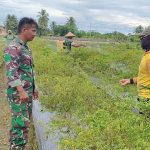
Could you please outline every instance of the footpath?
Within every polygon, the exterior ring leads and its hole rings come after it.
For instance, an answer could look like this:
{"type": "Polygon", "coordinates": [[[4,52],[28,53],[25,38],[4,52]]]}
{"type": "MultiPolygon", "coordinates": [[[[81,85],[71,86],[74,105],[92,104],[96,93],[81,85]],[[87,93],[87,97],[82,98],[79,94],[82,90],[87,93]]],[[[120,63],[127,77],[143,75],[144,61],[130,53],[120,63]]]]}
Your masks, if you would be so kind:
{"type": "Polygon", "coordinates": [[[5,85],[6,87],[5,73],[3,69],[4,68],[0,68],[0,150],[8,150],[9,148],[9,137],[10,121],[10,111],[8,102],[5,95],[5,85]]]}

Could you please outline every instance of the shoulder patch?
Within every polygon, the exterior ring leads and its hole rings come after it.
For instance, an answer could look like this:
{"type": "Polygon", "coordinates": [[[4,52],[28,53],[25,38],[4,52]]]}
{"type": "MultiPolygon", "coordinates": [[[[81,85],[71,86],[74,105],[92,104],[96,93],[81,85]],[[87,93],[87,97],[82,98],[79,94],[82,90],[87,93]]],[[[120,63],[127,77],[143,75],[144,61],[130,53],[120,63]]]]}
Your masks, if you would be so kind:
{"type": "Polygon", "coordinates": [[[21,49],[22,46],[20,44],[13,42],[14,43],[10,43],[9,46],[9,47],[19,49],[21,49]]]}

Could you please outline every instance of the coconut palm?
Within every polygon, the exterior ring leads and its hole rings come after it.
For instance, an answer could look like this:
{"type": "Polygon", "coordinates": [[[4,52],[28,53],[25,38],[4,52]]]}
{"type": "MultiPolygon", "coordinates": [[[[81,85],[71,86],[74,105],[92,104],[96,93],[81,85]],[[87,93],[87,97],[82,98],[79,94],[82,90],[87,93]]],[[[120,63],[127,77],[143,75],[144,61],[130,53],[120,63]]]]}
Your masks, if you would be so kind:
{"type": "Polygon", "coordinates": [[[77,28],[75,19],[73,17],[69,17],[67,20],[66,25],[68,27],[69,31],[73,32],[74,34],[77,30],[77,28]]]}
{"type": "Polygon", "coordinates": [[[46,35],[47,31],[48,31],[48,27],[49,15],[46,11],[47,10],[42,9],[39,13],[38,11],[38,17],[37,15],[38,19],[38,23],[40,35],[46,35]]]}
{"type": "Polygon", "coordinates": [[[6,18],[5,26],[6,30],[12,30],[13,33],[16,33],[17,31],[18,21],[16,16],[14,15],[12,15],[8,14],[6,18]]]}

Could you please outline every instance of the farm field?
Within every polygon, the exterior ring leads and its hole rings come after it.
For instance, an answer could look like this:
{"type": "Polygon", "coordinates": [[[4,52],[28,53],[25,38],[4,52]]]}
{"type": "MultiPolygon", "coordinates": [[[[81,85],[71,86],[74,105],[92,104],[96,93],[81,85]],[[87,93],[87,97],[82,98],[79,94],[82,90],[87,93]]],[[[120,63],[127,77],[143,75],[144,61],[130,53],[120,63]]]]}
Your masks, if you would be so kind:
{"type": "Polygon", "coordinates": [[[4,41],[3,43],[1,36],[0,39],[0,48],[1,46],[0,55],[0,111],[1,109],[0,118],[1,118],[0,125],[0,149],[6,150],[9,149],[8,139],[9,137],[9,131],[8,131],[10,127],[10,115],[9,106],[7,101],[5,97],[5,78],[3,64],[3,53],[2,49],[4,48],[4,41]]]}
{"type": "MultiPolygon", "coordinates": [[[[40,93],[40,100],[43,106],[49,111],[57,113],[54,119],[50,124],[51,130],[47,130],[47,134],[53,134],[60,133],[60,140],[58,144],[61,150],[109,150],[107,149],[115,150],[149,150],[150,145],[149,134],[150,129],[148,120],[132,111],[133,108],[136,108],[136,96],[137,98],[136,86],[130,85],[125,87],[119,86],[119,80],[123,78],[128,78],[136,76],[138,72],[138,67],[142,54],[139,44],[135,43],[106,43],[90,43],[84,48],[74,48],[71,53],[67,53],[64,51],[57,50],[56,43],[57,42],[48,40],[49,39],[36,38],[30,45],[33,51],[34,62],[35,64],[36,80],[40,93]]],[[[0,64],[2,61],[2,53],[0,53],[0,64]]]]}
{"type": "Polygon", "coordinates": [[[148,150],[150,146],[149,141],[149,122],[144,117],[132,112],[132,108],[136,108],[136,96],[137,98],[136,86],[131,86],[121,87],[118,82],[123,78],[129,78],[137,75],[138,71],[138,67],[142,54],[139,44],[135,43],[102,44],[90,44],[85,48],[79,48],[75,49],[70,53],[59,51],[56,50],[56,43],[52,41],[38,39],[34,42],[32,44],[35,61],[36,78],[40,93],[40,100],[42,103],[49,111],[56,112],[56,116],[54,120],[51,124],[51,130],[46,132],[51,134],[59,131],[61,137],[62,137],[59,143],[61,149],[73,149],[106,150],[110,149],[114,150],[127,149],[143,149],[148,150]]]}

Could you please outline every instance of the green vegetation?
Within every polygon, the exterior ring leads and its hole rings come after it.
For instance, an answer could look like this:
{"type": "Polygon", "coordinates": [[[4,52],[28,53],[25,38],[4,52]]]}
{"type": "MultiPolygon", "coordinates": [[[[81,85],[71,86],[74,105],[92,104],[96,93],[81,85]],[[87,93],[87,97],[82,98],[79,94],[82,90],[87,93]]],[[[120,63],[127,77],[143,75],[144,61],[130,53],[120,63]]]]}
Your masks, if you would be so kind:
{"type": "Polygon", "coordinates": [[[30,123],[29,136],[29,142],[28,147],[33,150],[39,150],[38,145],[36,139],[35,130],[33,122],[33,119],[30,123]]]}
{"type": "Polygon", "coordinates": [[[47,11],[42,9],[39,13],[38,11],[38,28],[39,26],[38,32],[39,36],[44,35],[44,36],[47,35],[49,30],[48,28],[49,14],[46,12],[47,11]]]}
{"type": "Polygon", "coordinates": [[[6,18],[6,22],[4,23],[5,25],[6,30],[12,30],[12,32],[16,34],[17,32],[18,21],[16,16],[14,15],[12,15],[8,14],[6,18]]]}
{"type": "Polygon", "coordinates": [[[4,38],[0,37],[0,48],[1,46],[0,53],[0,68],[3,62],[3,54],[4,44],[3,39],[4,38]]]}
{"type": "Polygon", "coordinates": [[[144,27],[140,25],[135,28],[135,33],[138,34],[143,32],[144,31],[144,27]]]}
{"type": "MultiPolygon", "coordinates": [[[[94,30],[89,29],[91,30],[89,31],[81,30],[77,27],[76,20],[73,16],[68,17],[65,24],[58,24],[54,21],[49,22],[49,20],[52,20],[48,17],[50,16],[47,12],[46,10],[42,9],[38,12],[37,18],[38,20],[38,27],[39,25],[38,34],[40,36],[48,36],[46,35],[55,36],[64,36],[69,32],[70,32],[74,33],[77,37],[81,38],[98,38],[102,40],[108,40],[120,42],[125,42],[130,40],[131,37],[132,41],[138,35],[144,31],[144,27],[140,25],[134,28],[132,39],[131,36],[132,35],[125,35],[122,33],[115,31],[114,31],[111,33],[102,34],[94,30]],[[50,23],[50,25],[48,28],[48,24],[50,23]]],[[[11,30],[15,33],[17,33],[17,29],[18,21],[17,16],[8,14],[4,23],[3,23],[6,29],[7,30],[11,30]]]]}
{"type": "Polygon", "coordinates": [[[51,124],[52,130],[47,132],[51,134],[59,131],[62,138],[59,143],[61,149],[66,149],[70,150],[75,149],[98,150],[96,149],[109,150],[107,149],[118,150],[123,149],[148,150],[150,146],[149,135],[149,121],[142,116],[135,114],[131,110],[136,107],[136,86],[121,87],[118,83],[119,79],[131,77],[136,75],[138,71],[138,67],[142,53],[142,51],[136,43],[105,44],[91,44],[86,48],[75,49],[70,53],[63,53],[55,51],[48,46],[51,45],[56,46],[53,43],[39,39],[32,44],[34,52],[36,74],[36,78],[40,91],[40,99],[43,105],[50,111],[55,111],[57,115],[51,124]]]}
{"type": "MultiPolygon", "coordinates": [[[[115,150],[127,150],[125,149],[134,150],[149,150],[150,145],[149,134],[150,129],[149,122],[144,116],[141,116],[132,112],[132,108],[136,108],[136,86],[121,87],[118,83],[119,79],[131,77],[136,75],[138,71],[138,66],[142,55],[142,51],[137,43],[131,42],[133,43],[101,44],[90,44],[85,48],[79,48],[75,49],[70,53],[55,51],[56,43],[43,39],[37,38],[30,45],[33,50],[36,74],[36,81],[38,85],[40,93],[40,99],[43,105],[50,111],[56,112],[56,116],[51,124],[51,130],[46,132],[49,134],[54,134],[59,131],[61,138],[59,142],[60,149],[74,150],[100,150],[98,149],[106,150],[110,149],[115,150]]],[[[0,60],[2,60],[2,53],[0,54],[0,60]]]]}

